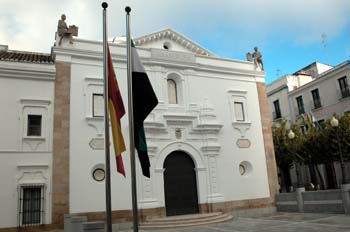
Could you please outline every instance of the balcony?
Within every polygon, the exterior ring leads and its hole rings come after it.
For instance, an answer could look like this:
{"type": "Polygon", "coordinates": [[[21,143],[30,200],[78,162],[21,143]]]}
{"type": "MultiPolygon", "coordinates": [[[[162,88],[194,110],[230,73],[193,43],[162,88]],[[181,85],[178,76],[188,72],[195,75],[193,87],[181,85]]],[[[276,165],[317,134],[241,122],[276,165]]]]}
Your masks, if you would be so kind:
{"type": "Polygon", "coordinates": [[[340,94],[341,98],[346,98],[350,96],[350,90],[348,86],[347,86],[344,88],[340,89],[340,94]]]}
{"type": "Polygon", "coordinates": [[[281,113],[282,112],[274,112],[272,113],[273,115],[273,120],[277,120],[282,118],[281,113]]]}
{"type": "Polygon", "coordinates": [[[322,107],[321,100],[319,99],[317,99],[313,101],[313,104],[314,108],[312,109],[317,109],[322,107]]]}
{"type": "Polygon", "coordinates": [[[304,106],[300,107],[294,107],[294,111],[297,117],[298,116],[304,114],[305,112],[304,106]]]}

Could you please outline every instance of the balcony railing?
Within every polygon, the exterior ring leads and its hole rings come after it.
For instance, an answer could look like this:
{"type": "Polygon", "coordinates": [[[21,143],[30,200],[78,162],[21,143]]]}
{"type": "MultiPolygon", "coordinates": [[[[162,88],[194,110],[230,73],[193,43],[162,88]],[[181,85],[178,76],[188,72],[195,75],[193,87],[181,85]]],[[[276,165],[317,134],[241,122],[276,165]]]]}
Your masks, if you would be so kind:
{"type": "Polygon", "coordinates": [[[348,86],[347,87],[340,89],[341,97],[341,98],[345,98],[350,96],[350,90],[348,86]]]}
{"type": "Polygon", "coordinates": [[[321,100],[319,99],[315,100],[313,102],[314,109],[318,109],[318,108],[322,107],[321,100]]]}
{"type": "Polygon", "coordinates": [[[280,112],[273,112],[273,120],[276,120],[282,118],[282,117],[280,112]]]}

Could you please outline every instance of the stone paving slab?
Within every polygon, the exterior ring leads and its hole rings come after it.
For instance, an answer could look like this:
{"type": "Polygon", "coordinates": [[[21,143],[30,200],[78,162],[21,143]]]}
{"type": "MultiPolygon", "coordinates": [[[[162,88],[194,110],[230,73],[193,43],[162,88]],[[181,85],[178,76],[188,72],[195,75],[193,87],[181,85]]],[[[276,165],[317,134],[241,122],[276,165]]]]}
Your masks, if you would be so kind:
{"type": "MultiPolygon", "coordinates": [[[[342,215],[328,214],[317,214],[285,213],[275,213],[277,214],[254,217],[239,217],[230,222],[207,226],[189,228],[157,230],[140,230],[140,232],[213,232],[350,232],[350,216],[341,214],[342,215]]],[[[125,230],[122,232],[132,232],[132,230],[125,230]]]]}

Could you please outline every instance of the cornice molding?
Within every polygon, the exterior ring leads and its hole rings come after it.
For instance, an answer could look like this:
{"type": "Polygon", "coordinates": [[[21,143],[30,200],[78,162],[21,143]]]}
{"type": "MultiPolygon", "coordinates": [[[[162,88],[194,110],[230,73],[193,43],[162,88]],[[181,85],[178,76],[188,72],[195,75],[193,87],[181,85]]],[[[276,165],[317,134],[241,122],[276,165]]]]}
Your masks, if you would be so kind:
{"type": "Polygon", "coordinates": [[[168,39],[173,41],[192,52],[199,55],[210,56],[214,56],[214,54],[182,35],[176,32],[169,28],[164,30],[163,30],[146,35],[135,39],[134,40],[136,46],[140,46],[148,44],[152,42],[164,39],[168,39]]]}
{"type": "Polygon", "coordinates": [[[49,64],[47,68],[40,68],[39,69],[37,65],[30,66],[32,65],[26,65],[24,66],[20,65],[16,65],[0,64],[0,78],[23,79],[39,80],[43,80],[54,81],[56,73],[55,72],[55,68],[54,64],[49,64]]]}

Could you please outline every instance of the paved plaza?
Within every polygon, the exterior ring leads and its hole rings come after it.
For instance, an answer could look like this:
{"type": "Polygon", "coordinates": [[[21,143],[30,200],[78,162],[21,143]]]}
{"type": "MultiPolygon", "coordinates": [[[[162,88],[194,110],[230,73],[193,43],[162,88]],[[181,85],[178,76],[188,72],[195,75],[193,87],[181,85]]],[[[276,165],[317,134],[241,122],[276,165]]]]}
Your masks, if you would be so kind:
{"type": "Polygon", "coordinates": [[[350,216],[341,214],[337,215],[333,214],[312,214],[290,213],[277,213],[273,215],[254,217],[237,217],[231,222],[214,225],[199,227],[165,230],[140,230],[143,232],[148,231],[154,231],[163,232],[167,231],[176,232],[350,232],[350,216]]]}

